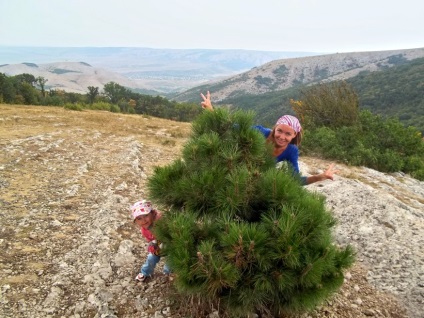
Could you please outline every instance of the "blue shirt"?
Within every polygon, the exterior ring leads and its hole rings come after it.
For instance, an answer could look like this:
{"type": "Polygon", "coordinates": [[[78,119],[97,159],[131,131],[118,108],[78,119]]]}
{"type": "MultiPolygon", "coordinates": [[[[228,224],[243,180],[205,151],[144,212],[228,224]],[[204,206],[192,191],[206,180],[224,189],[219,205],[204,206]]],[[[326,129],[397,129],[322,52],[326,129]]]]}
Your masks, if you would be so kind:
{"type": "MultiPolygon", "coordinates": [[[[276,162],[286,161],[290,163],[297,174],[300,174],[298,163],[299,151],[297,146],[293,144],[289,144],[285,150],[278,156],[276,158],[276,162]]],[[[268,128],[258,125],[253,127],[258,130],[263,134],[265,138],[268,138],[272,130],[268,128]]],[[[302,185],[306,185],[306,177],[301,177],[301,181],[302,185]]]]}

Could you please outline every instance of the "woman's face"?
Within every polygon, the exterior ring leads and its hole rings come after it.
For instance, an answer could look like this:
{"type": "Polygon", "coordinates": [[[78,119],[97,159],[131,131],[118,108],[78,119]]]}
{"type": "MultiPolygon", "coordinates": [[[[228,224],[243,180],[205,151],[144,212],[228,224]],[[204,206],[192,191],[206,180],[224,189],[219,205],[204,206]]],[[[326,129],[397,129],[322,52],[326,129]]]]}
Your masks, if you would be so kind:
{"type": "Polygon", "coordinates": [[[150,213],[146,215],[141,215],[137,217],[134,221],[136,225],[140,228],[143,228],[148,229],[151,225],[153,222],[153,213],[150,213]]]}
{"type": "Polygon", "coordinates": [[[274,142],[276,147],[279,148],[286,148],[291,141],[296,137],[297,133],[290,126],[283,124],[279,124],[281,125],[277,125],[274,129],[274,142]]]}

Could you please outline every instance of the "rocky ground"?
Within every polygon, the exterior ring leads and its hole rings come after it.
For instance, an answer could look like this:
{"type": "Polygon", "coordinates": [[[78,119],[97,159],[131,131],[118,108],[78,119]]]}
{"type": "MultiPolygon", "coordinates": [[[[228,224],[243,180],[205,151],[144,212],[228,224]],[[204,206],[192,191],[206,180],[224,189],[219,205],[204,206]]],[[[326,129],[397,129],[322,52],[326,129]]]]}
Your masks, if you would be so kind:
{"type": "MultiPolygon", "coordinates": [[[[177,157],[190,131],[189,124],[133,115],[124,115],[105,112],[74,112],[56,108],[0,105],[0,317],[225,317],[215,308],[199,309],[194,299],[181,300],[173,289],[172,282],[158,272],[154,280],[146,284],[135,283],[134,278],[146,255],[146,244],[132,223],[129,214],[129,205],[146,195],[146,180],[155,166],[169,163],[177,157]]],[[[312,191],[319,191],[327,197],[328,206],[340,221],[335,230],[335,236],[339,244],[352,244],[358,251],[357,262],[346,275],[345,284],[335,296],[313,312],[296,317],[424,317],[424,262],[423,239],[424,183],[400,174],[388,175],[364,168],[347,167],[339,164],[340,172],[335,180],[307,186],[312,191]]],[[[312,158],[302,158],[301,167],[305,174],[312,173],[327,166],[328,162],[312,158]]]]}

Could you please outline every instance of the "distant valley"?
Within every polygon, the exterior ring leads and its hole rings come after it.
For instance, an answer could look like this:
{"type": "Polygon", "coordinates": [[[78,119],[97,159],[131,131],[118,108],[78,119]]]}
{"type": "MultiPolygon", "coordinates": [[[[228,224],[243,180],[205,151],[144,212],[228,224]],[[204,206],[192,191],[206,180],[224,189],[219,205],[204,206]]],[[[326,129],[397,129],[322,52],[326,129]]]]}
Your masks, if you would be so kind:
{"type": "Polygon", "coordinates": [[[0,72],[10,75],[15,75],[25,72],[48,79],[46,87],[81,93],[86,92],[87,84],[101,87],[110,80],[130,88],[136,89],[141,93],[159,94],[163,95],[180,92],[207,82],[221,79],[250,70],[252,68],[277,59],[305,56],[312,56],[320,53],[306,52],[275,52],[240,50],[217,50],[195,49],[188,50],[139,48],[97,48],[93,47],[81,48],[39,47],[0,47],[0,72]]]}

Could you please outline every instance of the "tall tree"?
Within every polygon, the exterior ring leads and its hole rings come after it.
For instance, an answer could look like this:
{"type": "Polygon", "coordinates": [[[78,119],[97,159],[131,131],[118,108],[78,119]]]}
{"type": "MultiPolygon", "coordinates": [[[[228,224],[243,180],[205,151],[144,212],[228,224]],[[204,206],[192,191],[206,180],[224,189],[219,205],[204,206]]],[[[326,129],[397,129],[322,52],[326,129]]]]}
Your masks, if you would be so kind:
{"type": "Polygon", "coordinates": [[[89,101],[90,104],[93,104],[96,98],[99,94],[99,89],[98,87],[90,86],[86,88],[88,88],[88,92],[87,94],[89,101]]]}
{"type": "Polygon", "coordinates": [[[43,97],[45,97],[46,94],[45,89],[45,85],[47,82],[49,80],[41,76],[40,76],[36,78],[36,81],[40,87],[41,91],[43,97]]]}
{"type": "Polygon", "coordinates": [[[124,87],[114,82],[108,82],[108,83],[104,85],[104,89],[103,89],[106,96],[110,99],[111,103],[116,104],[123,98],[125,98],[128,93],[128,90],[124,87]]]}
{"type": "Polygon", "coordinates": [[[13,84],[13,80],[7,76],[3,73],[0,73],[0,102],[11,103],[13,103],[15,99],[16,91],[16,90],[13,84]]]}
{"type": "Polygon", "coordinates": [[[14,77],[17,81],[17,82],[21,84],[24,83],[31,84],[29,85],[33,86],[35,85],[37,81],[33,74],[24,73],[23,74],[15,75],[14,77]]]}

